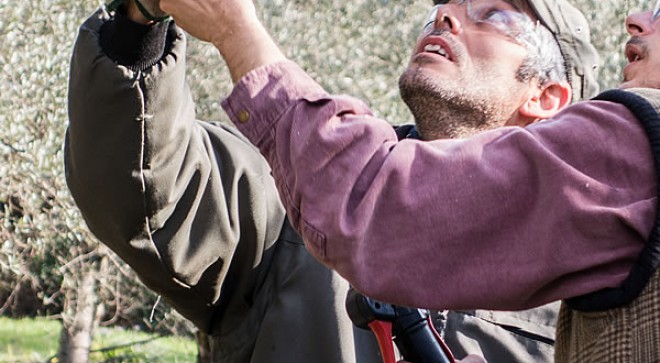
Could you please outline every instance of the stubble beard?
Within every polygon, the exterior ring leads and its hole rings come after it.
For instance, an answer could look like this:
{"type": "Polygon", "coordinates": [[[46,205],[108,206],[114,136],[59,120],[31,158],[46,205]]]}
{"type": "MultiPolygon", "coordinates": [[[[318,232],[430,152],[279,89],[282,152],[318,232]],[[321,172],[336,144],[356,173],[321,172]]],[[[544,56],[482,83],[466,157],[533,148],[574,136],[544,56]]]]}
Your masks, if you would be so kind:
{"type": "Polygon", "coordinates": [[[503,126],[511,116],[511,111],[507,109],[507,94],[507,90],[485,87],[493,82],[478,76],[464,77],[457,79],[439,81],[426,74],[422,68],[410,68],[399,78],[399,87],[402,98],[413,114],[418,132],[423,140],[430,140],[467,137],[481,131],[503,126]]]}

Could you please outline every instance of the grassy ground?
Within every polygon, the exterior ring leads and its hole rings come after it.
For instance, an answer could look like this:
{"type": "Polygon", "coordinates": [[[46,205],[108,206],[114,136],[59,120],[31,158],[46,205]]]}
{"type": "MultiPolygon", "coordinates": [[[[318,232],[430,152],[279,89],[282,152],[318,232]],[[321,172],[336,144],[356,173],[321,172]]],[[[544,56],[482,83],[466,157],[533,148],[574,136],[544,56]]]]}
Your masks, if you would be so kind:
{"type": "MultiPolygon", "coordinates": [[[[160,337],[143,333],[115,329],[101,328],[95,334],[90,362],[136,363],[140,362],[188,363],[196,361],[197,349],[194,340],[177,337],[160,337]]],[[[57,354],[60,325],[59,321],[42,319],[26,319],[16,320],[4,318],[0,318],[0,363],[21,363],[44,362],[57,354]]],[[[54,358],[50,362],[57,362],[54,358]]]]}

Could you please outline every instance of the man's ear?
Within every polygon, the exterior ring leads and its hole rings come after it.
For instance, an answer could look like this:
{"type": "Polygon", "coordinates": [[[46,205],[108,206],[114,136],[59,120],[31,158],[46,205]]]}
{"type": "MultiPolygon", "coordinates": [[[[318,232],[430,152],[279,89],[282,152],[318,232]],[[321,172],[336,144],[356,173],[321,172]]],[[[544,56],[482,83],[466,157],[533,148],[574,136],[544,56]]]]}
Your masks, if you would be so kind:
{"type": "Polygon", "coordinates": [[[572,95],[572,90],[568,82],[549,82],[533,90],[531,96],[519,109],[520,116],[524,119],[533,120],[545,119],[553,116],[571,103],[572,95]]]}

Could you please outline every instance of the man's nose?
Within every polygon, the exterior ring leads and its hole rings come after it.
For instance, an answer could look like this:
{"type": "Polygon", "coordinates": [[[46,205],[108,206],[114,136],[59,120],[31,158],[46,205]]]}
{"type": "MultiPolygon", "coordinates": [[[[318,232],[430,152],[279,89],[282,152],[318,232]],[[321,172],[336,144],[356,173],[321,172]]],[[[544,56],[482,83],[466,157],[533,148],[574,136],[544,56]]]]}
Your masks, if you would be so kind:
{"type": "Polygon", "coordinates": [[[447,5],[439,6],[437,10],[436,16],[434,24],[434,29],[439,30],[449,30],[453,34],[458,34],[461,30],[462,26],[461,22],[458,18],[456,13],[462,11],[462,9],[456,5],[450,4],[452,5],[447,5]]]}
{"type": "Polygon", "coordinates": [[[626,28],[628,32],[631,36],[640,35],[644,35],[652,33],[654,30],[654,23],[651,18],[652,18],[652,14],[651,10],[646,12],[642,12],[634,13],[628,16],[626,20],[626,28]]]}

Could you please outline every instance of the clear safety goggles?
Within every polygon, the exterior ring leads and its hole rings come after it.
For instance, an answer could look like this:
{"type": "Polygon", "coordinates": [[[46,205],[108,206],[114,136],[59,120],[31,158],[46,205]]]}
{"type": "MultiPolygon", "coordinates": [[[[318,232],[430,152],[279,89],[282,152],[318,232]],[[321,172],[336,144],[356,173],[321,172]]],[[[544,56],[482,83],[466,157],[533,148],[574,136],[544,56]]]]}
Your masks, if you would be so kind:
{"type": "Polygon", "coordinates": [[[520,40],[526,33],[535,31],[538,26],[538,22],[534,22],[524,13],[508,2],[503,1],[481,0],[450,0],[441,2],[434,6],[424,27],[424,32],[431,31],[440,10],[450,5],[457,5],[465,8],[467,16],[475,25],[487,27],[496,32],[502,34],[515,40],[520,40]]]}
{"type": "Polygon", "coordinates": [[[658,0],[656,3],[652,13],[652,17],[651,18],[652,22],[653,22],[659,18],[660,18],[660,0],[658,0]]]}

